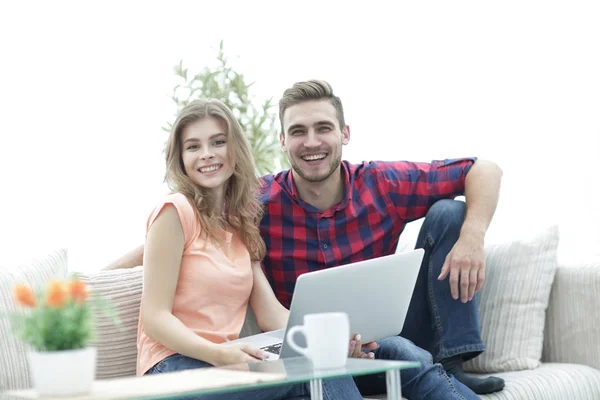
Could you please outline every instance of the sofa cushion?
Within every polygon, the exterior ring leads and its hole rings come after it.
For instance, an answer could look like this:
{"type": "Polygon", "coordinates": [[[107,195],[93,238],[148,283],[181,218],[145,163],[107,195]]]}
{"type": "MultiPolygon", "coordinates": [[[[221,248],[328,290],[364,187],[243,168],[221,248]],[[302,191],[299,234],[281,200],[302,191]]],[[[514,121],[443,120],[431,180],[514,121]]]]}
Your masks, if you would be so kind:
{"type": "Polygon", "coordinates": [[[480,293],[478,302],[480,313],[483,340],[487,347],[486,351],[479,356],[465,364],[465,370],[479,373],[533,369],[540,366],[543,344],[545,317],[552,285],[557,267],[557,249],[559,240],[558,227],[552,226],[530,239],[518,240],[486,246],[486,280],[480,293]]]}
{"type": "MultiPolygon", "coordinates": [[[[541,364],[538,368],[525,371],[498,373],[493,375],[503,378],[506,383],[504,389],[500,392],[479,396],[483,400],[562,400],[566,399],[573,400],[600,400],[600,371],[583,365],[567,364],[549,364],[541,364]]],[[[385,395],[364,397],[365,400],[380,400],[387,399],[385,395]]],[[[488,375],[469,374],[469,375],[483,377],[488,375]]]]}
{"type": "MultiPolygon", "coordinates": [[[[481,373],[529,369],[539,367],[542,354],[544,326],[550,293],[557,268],[557,250],[559,239],[559,231],[557,226],[551,226],[541,231],[533,237],[486,245],[486,280],[477,300],[481,318],[482,339],[488,348],[483,354],[465,364],[465,370],[481,373]]],[[[414,248],[423,219],[408,224],[398,243],[398,251],[407,251],[414,248]]]]}
{"type": "Polygon", "coordinates": [[[480,396],[482,400],[521,400],[528,399],[561,400],[567,399],[574,400],[595,400],[600,399],[600,371],[590,367],[576,364],[563,364],[543,363],[537,368],[525,371],[517,371],[493,374],[502,378],[506,381],[505,387],[501,392],[480,396]]]}
{"type": "Polygon", "coordinates": [[[26,355],[31,347],[15,337],[9,319],[1,316],[9,313],[13,313],[20,309],[13,301],[13,289],[16,284],[27,284],[35,290],[43,289],[51,279],[62,279],[66,277],[68,265],[66,249],[58,249],[44,256],[40,256],[23,263],[15,265],[6,265],[0,266],[0,391],[27,388],[31,387],[31,383],[26,355]]]}
{"type": "Polygon", "coordinates": [[[543,362],[554,362],[584,364],[600,370],[600,256],[584,262],[563,263],[559,264],[556,274],[549,303],[546,322],[543,357],[543,362]]]}
{"type": "Polygon", "coordinates": [[[110,318],[101,314],[96,316],[96,334],[93,342],[97,349],[97,363],[96,378],[101,379],[135,375],[137,354],[137,335],[141,297],[143,282],[143,271],[141,266],[131,269],[121,269],[78,274],[84,282],[88,284],[93,291],[107,299],[115,308],[121,324],[118,329],[110,318]]]}
{"type": "Polygon", "coordinates": [[[250,306],[247,308],[247,312],[244,323],[240,332],[240,338],[241,338],[261,333],[261,331],[259,327],[254,313],[250,306]]]}

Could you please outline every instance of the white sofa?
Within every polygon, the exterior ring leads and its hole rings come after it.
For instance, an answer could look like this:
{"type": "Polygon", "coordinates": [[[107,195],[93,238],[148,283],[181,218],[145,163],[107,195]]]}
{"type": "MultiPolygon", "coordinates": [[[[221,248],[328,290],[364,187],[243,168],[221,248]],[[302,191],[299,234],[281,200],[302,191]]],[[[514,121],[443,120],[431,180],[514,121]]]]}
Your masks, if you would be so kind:
{"type": "MultiPolygon", "coordinates": [[[[600,259],[577,265],[558,265],[556,255],[558,240],[558,229],[552,226],[533,238],[487,246],[487,278],[479,303],[482,319],[482,331],[489,350],[473,362],[466,364],[468,370],[483,374],[492,373],[507,380],[503,392],[482,396],[481,399],[526,400],[600,400],[600,259]]],[[[119,331],[104,317],[97,318],[98,379],[135,375],[136,337],[142,282],[142,267],[128,270],[103,271],[83,274],[83,278],[98,292],[109,298],[118,308],[123,325],[119,331]]],[[[67,251],[58,250],[46,257],[15,266],[0,267],[0,313],[13,309],[10,291],[15,282],[38,284],[45,282],[52,276],[64,276],[67,272],[67,251]]],[[[25,357],[26,347],[12,336],[6,320],[0,320],[0,390],[29,387],[30,380],[25,357]]],[[[255,332],[257,328],[250,313],[242,332],[243,336],[255,332]]],[[[409,249],[412,245],[415,236],[407,235],[399,245],[409,249]]]]}

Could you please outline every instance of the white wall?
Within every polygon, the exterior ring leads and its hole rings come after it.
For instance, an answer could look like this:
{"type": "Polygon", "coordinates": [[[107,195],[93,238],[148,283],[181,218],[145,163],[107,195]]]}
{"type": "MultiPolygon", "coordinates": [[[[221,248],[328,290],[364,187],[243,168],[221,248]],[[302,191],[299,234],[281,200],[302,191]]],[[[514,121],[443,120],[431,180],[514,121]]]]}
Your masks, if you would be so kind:
{"type": "Polygon", "coordinates": [[[514,1],[495,2],[419,2],[390,10],[385,2],[373,1],[361,6],[339,1],[290,3],[270,1],[239,2],[225,1],[202,8],[199,2],[41,2],[1,3],[0,8],[0,189],[0,235],[3,261],[22,259],[56,246],[68,246],[72,269],[95,270],[143,242],[145,218],[162,191],[162,150],[165,135],[160,128],[174,113],[169,97],[175,81],[171,67],[181,59],[197,69],[212,61],[213,48],[222,38],[234,63],[254,81],[257,95],[278,97],[293,82],[315,77],[329,80],[343,100],[352,134],[351,143],[344,149],[347,160],[400,159],[421,160],[472,155],[497,161],[505,171],[500,205],[489,235],[490,241],[525,236],[555,222],[563,226],[562,248],[583,257],[590,253],[600,254],[600,186],[597,176],[600,147],[600,6],[594,1],[546,2],[514,1]]]}

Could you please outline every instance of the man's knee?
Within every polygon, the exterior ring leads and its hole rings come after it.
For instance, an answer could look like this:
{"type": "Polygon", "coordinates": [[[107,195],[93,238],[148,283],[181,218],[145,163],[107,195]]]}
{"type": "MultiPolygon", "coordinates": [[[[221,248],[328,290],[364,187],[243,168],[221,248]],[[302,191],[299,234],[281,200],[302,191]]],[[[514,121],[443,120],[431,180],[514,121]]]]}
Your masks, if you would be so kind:
{"type": "Polygon", "coordinates": [[[442,199],[434,203],[427,212],[426,218],[430,218],[436,220],[443,221],[448,227],[460,230],[466,214],[466,204],[462,201],[447,199],[442,199]]]}
{"type": "Polygon", "coordinates": [[[411,341],[400,336],[396,336],[387,338],[379,342],[381,355],[377,358],[393,360],[410,361],[416,361],[424,365],[431,365],[433,362],[432,355],[427,351],[417,346],[411,341]]]}

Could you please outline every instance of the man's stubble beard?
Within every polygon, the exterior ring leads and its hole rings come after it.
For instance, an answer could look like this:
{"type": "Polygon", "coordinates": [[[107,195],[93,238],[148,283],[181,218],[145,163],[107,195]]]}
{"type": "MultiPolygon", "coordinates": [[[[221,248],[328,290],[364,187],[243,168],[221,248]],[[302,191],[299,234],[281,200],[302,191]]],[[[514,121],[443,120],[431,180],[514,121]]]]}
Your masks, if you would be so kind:
{"type": "Polygon", "coordinates": [[[330,168],[328,172],[324,175],[320,176],[309,176],[304,173],[301,168],[298,167],[296,163],[294,163],[290,160],[291,165],[293,170],[303,179],[308,182],[315,183],[322,182],[329,178],[336,170],[341,163],[341,153],[339,153],[333,163],[334,164],[330,164],[330,168]]]}

